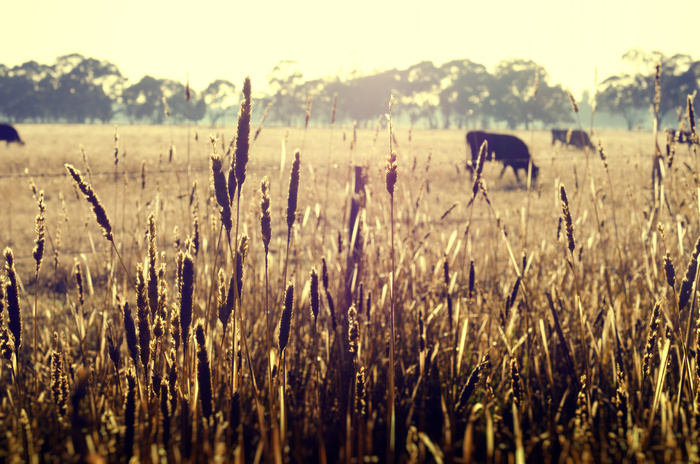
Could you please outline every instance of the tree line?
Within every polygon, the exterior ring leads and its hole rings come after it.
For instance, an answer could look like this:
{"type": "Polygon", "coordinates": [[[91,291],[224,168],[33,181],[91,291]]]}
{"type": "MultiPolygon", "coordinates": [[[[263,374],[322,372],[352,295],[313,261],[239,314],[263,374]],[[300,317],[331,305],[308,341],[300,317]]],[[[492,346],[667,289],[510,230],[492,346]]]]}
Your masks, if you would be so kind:
{"type": "MultiPolygon", "coordinates": [[[[569,93],[559,84],[551,84],[545,68],[531,60],[513,59],[500,61],[491,72],[483,65],[467,59],[459,59],[436,66],[431,61],[424,61],[403,69],[393,69],[364,74],[356,72],[306,81],[296,62],[288,60],[280,61],[268,75],[268,92],[257,98],[255,111],[259,117],[270,104],[267,122],[287,125],[304,124],[308,99],[312,98],[311,124],[329,124],[333,100],[337,97],[336,120],[342,123],[357,122],[361,127],[372,125],[385,113],[387,96],[393,94],[396,100],[395,117],[402,122],[434,128],[506,126],[511,129],[533,125],[544,127],[574,123],[569,93]]],[[[0,63],[0,115],[11,122],[54,122],[85,123],[119,121],[161,124],[167,116],[177,123],[189,121],[219,123],[225,118],[234,119],[239,105],[240,91],[236,84],[224,79],[217,79],[200,91],[191,89],[188,83],[145,76],[131,85],[114,63],[75,54],[58,57],[51,65],[31,61],[10,68],[0,63]]],[[[700,64],[687,55],[678,54],[669,57],[661,53],[630,50],[622,57],[635,71],[607,77],[598,84],[593,97],[586,93],[578,106],[590,112],[595,109],[600,125],[614,117],[631,129],[656,117],[669,125],[682,118],[687,96],[697,90],[700,79],[700,64]],[[655,102],[656,68],[658,63],[662,90],[659,102],[655,102]],[[649,110],[658,104],[658,112],[649,110]]]]}

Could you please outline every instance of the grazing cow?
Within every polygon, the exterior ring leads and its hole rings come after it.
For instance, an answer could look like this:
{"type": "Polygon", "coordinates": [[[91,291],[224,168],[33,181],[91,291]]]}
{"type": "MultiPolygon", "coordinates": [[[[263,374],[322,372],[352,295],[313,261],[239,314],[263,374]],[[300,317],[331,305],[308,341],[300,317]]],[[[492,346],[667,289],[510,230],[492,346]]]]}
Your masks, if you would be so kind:
{"type": "Polygon", "coordinates": [[[15,128],[8,124],[4,123],[0,123],[0,141],[5,140],[7,146],[12,142],[16,142],[24,146],[24,142],[20,138],[15,128]]]}
{"type": "Polygon", "coordinates": [[[552,129],[552,146],[557,141],[566,146],[572,146],[583,150],[586,146],[592,149],[596,149],[591,141],[587,132],[579,130],[568,130],[552,129]]]}
{"type": "MultiPolygon", "coordinates": [[[[512,168],[517,181],[520,183],[520,179],[518,175],[518,170],[523,169],[526,174],[531,160],[531,156],[527,146],[520,138],[511,135],[488,133],[481,131],[472,131],[467,133],[466,137],[467,143],[471,151],[472,164],[466,168],[471,172],[478,158],[480,148],[485,140],[488,145],[488,152],[486,155],[486,160],[495,160],[503,163],[503,168],[500,174],[500,179],[509,165],[512,168]]],[[[536,183],[539,169],[532,161],[532,179],[536,183]]]]}

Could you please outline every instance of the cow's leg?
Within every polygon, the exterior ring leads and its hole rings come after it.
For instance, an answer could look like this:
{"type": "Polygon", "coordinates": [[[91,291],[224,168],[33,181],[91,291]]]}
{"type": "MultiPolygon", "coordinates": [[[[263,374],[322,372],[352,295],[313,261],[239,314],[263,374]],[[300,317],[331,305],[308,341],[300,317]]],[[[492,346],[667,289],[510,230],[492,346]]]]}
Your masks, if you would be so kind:
{"type": "Polygon", "coordinates": [[[503,176],[506,169],[508,165],[504,164],[501,172],[499,176],[499,178],[500,180],[503,176]]]}
{"type": "Polygon", "coordinates": [[[517,180],[518,184],[520,184],[520,180],[518,174],[518,168],[517,170],[515,166],[512,167],[516,178],[516,182],[517,180]]]}

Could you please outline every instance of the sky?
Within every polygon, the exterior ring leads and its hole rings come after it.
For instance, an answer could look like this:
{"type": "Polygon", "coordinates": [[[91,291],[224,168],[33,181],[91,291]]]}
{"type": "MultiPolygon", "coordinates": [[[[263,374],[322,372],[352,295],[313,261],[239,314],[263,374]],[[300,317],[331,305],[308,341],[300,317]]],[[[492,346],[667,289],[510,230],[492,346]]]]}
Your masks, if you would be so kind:
{"type": "Polygon", "coordinates": [[[113,62],[133,84],[146,74],[185,82],[188,72],[191,88],[202,91],[214,79],[228,79],[240,88],[246,75],[251,75],[253,90],[267,90],[268,75],[280,60],[296,60],[304,80],[340,74],[406,67],[428,59],[438,66],[453,59],[467,59],[484,64],[491,72],[499,61],[511,58],[531,59],[546,68],[550,84],[560,84],[579,98],[583,89],[593,89],[597,73],[597,80],[632,69],[620,58],[628,49],[658,50],[669,56],[682,52],[700,61],[700,38],[696,28],[700,10],[700,0],[666,0],[662,2],[646,0],[480,0],[355,0],[346,3],[329,0],[224,0],[185,2],[178,0],[122,0],[114,3],[103,0],[7,0],[2,8],[3,25],[0,29],[0,63],[12,66],[31,60],[51,65],[57,56],[73,53],[113,62]]]}

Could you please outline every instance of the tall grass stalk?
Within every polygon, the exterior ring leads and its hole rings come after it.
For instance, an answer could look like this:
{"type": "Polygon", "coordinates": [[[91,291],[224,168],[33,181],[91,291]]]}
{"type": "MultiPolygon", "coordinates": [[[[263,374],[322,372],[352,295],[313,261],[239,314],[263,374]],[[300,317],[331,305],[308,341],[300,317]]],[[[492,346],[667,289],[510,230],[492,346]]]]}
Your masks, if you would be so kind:
{"type": "Polygon", "coordinates": [[[393,462],[395,449],[395,430],[396,426],[395,421],[395,362],[394,358],[395,328],[395,258],[394,235],[394,194],[398,171],[397,158],[397,154],[393,149],[393,134],[392,111],[394,103],[394,98],[392,94],[390,101],[388,117],[390,152],[386,160],[386,187],[390,197],[391,247],[390,291],[390,327],[389,362],[388,409],[387,407],[388,415],[387,420],[389,431],[387,462],[393,462]]]}

